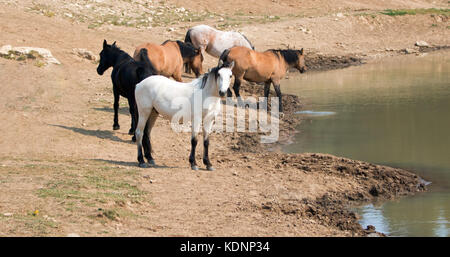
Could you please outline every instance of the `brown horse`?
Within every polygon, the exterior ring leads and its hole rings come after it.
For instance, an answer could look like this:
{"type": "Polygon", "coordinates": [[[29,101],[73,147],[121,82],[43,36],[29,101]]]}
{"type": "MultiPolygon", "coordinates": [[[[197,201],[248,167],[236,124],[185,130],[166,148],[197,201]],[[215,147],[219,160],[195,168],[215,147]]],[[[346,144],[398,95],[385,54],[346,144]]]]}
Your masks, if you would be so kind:
{"type": "Polygon", "coordinates": [[[168,40],[160,45],[149,43],[142,44],[137,47],[134,53],[134,59],[139,62],[139,53],[141,48],[147,48],[148,56],[158,74],[168,77],[172,77],[177,81],[182,82],[181,76],[184,63],[188,63],[198,78],[203,72],[202,67],[203,57],[199,48],[195,48],[192,44],[179,41],[172,41],[168,40]]]}
{"type": "MultiPolygon", "coordinates": [[[[296,68],[302,73],[306,71],[303,48],[300,50],[279,50],[271,49],[264,52],[258,52],[245,47],[238,46],[225,50],[222,54],[220,58],[224,63],[234,61],[233,75],[235,76],[235,81],[233,87],[236,96],[241,105],[242,101],[240,98],[239,90],[242,79],[252,82],[265,82],[264,93],[264,97],[268,98],[271,83],[273,84],[278,98],[279,98],[279,111],[283,113],[280,86],[280,81],[285,75],[289,68],[296,68]]],[[[231,90],[228,90],[228,97],[232,96],[231,90]]]]}

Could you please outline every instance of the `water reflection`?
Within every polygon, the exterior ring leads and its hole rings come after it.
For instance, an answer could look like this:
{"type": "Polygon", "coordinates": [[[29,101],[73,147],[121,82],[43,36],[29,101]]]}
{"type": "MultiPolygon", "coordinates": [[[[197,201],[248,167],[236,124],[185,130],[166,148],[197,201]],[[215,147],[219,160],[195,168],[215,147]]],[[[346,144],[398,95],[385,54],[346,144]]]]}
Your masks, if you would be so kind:
{"type": "Polygon", "coordinates": [[[364,227],[370,225],[374,225],[378,231],[394,236],[438,236],[447,237],[450,233],[449,215],[448,211],[450,207],[448,199],[448,194],[436,193],[432,192],[406,198],[399,201],[385,203],[381,206],[375,206],[371,204],[363,207],[357,210],[361,216],[360,224],[364,227]]]}
{"type": "Polygon", "coordinates": [[[450,215],[450,163],[449,152],[450,138],[447,134],[450,130],[450,52],[443,52],[422,57],[411,56],[394,59],[380,63],[321,73],[306,73],[299,76],[293,76],[282,83],[284,92],[298,94],[304,100],[307,110],[314,110],[313,114],[307,111],[299,114],[305,117],[298,129],[302,132],[296,135],[295,142],[284,149],[288,152],[322,152],[416,171],[427,180],[432,181],[431,192],[418,196],[403,199],[397,202],[390,202],[377,207],[370,205],[360,209],[363,225],[372,224],[380,231],[396,236],[448,236],[450,215]],[[323,112],[335,113],[333,115],[315,115],[323,112]]]}

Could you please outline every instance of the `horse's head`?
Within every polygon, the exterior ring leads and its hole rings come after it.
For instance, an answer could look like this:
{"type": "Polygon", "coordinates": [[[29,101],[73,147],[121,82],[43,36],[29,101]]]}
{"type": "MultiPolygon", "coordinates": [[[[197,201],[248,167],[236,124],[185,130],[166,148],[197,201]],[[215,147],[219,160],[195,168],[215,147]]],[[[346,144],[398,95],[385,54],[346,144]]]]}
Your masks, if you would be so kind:
{"type": "Polygon", "coordinates": [[[114,57],[112,53],[112,49],[115,48],[116,48],[116,43],[115,41],[112,45],[108,45],[106,40],[104,40],[103,44],[103,48],[101,52],[100,53],[100,59],[99,64],[97,68],[97,72],[99,75],[103,75],[104,72],[110,67],[114,65],[114,57]]]}
{"type": "Polygon", "coordinates": [[[234,66],[234,61],[230,62],[222,62],[222,60],[219,60],[219,65],[215,68],[217,68],[216,79],[217,77],[217,83],[219,94],[222,98],[226,94],[231,82],[232,74],[232,70],[234,66]]]}
{"type": "Polygon", "coordinates": [[[191,68],[196,75],[197,77],[203,73],[202,63],[204,59],[202,52],[200,48],[196,48],[194,58],[193,56],[189,62],[189,64],[191,68]]]}
{"type": "Polygon", "coordinates": [[[297,50],[298,60],[296,65],[295,66],[296,69],[300,71],[300,73],[304,73],[307,69],[305,62],[304,53],[303,47],[301,50],[297,50]]]}
{"type": "Polygon", "coordinates": [[[192,70],[193,70],[197,77],[201,74],[203,73],[202,63],[204,59],[200,48],[198,48],[194,47],[190,42],[186,43],[181,41],[177,41],[177,43],[180,49],[180,53],[181,53],[183,59],[183,63],[185,63],[189,65],[192,70]]]}

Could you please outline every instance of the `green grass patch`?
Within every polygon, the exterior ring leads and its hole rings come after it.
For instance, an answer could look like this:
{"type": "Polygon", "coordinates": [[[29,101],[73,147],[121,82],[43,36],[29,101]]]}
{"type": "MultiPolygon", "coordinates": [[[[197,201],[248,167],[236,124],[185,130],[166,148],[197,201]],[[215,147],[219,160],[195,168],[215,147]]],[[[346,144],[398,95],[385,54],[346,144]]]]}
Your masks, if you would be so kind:
{"type": "Polygon", "coordinates": [[[50,219],[45,218],[40,215],[35,215],[31,212],[25,215],[16,214],[10,217],[0,217],[3,222],[16,223],[20,225],[13,228],[8,232],[13,233],[29,231],[35,236],[41,236],[50,234],[53,231],[58,228],[58,223],[50,219]]]}
{"type": "Polygon", "coordinates": [[[444,9],[431,8],[427,9],[394,9],[396,10],[391,9],[387,9],[379,13],[386,15],[393,16],[413,15],[420,14],[436,14],[441,15],[450,16],[450,9],[444,9]]]}
{"type": "Polygon", "coordinates": [[[268,16],[270,15],[256,16],[237,15],[235,16],[227,16],[221,23],[217,24],[217,28],[221,29],[225,29],[233,27],[238,27],[242,25],[249,24],[264,24],[281,20],[281,16],[268,16]]]}

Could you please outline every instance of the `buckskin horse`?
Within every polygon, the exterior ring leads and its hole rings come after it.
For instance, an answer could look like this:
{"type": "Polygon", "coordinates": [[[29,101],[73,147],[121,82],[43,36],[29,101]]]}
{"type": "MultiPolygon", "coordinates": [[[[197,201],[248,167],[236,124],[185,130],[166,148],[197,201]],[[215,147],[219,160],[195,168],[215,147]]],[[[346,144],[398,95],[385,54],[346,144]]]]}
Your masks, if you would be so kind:
{"type": "Polygon", "coordinates": [[[198,78],[203,72],[202,68],[203,56],[199,48],[195,48],[192,44],[179,41],[174,41],[168,40],[160,45],[149,43],[142,44],[137,47],[134,53],[135,60],[139,60],[139,51],[144,48],[148,50],[148,57],[154,66],[159,75],[162,75],[168,77],[173,77],[177,82],[182,82],[181,74],[182,74],[183,65],[186,64],[190,66],[198,78]]]}
{"type": "MultiPolygon", "coordinates": [[[[295,68],[302,73],[307,70],[305,63],[303,47],[301,50],[286,49],[288,50],[272,49],[263,52],[259,52],[243,47],[233,47],[233,48],[225,50],[219,59],[225,63],[234,61],[233,74],[235,78],[233,89],[238,100],[242,104],[239,92],[240,86],[243,79],[247,81],[259,83],[264,82],[264,96],[266,100],[269,95],[270,85],[273,84],[276,93],[279,100],[279,111],[283,113],[280,85],[280,80],[285,77],[286,72],[291,68],[295,68]]],[[[233,96],[230,88],[227,93],[228,97],[233,96]]]]}
{"type": "Polygon", "coordinates": [[[151,62],[147,56],[147,50],[143,49],[139,53],[141,61],[136,61],[129,55],[118,47],[116,45],[116,41],[110,46],[105,39],[103,43],[103,48],[100,54],[100,61],[96,71],[101,76],[108,68],[113,67],[111,77],[113,85],[114,103],[114,119],[113,130],[117,130],[121,128],[118,122],[119,97],[122,96],[128,99],[129,109],[131,117],[131,127],[128,133],[133,136],[132,140],[135,141],[135,130],[137,123],[137,112],[135,98],[135,85],[147,77],[156,74],[155,70],[151,62]]]}

